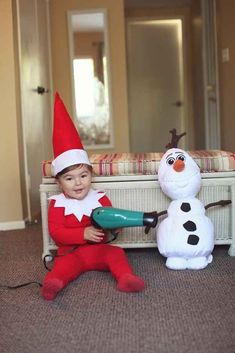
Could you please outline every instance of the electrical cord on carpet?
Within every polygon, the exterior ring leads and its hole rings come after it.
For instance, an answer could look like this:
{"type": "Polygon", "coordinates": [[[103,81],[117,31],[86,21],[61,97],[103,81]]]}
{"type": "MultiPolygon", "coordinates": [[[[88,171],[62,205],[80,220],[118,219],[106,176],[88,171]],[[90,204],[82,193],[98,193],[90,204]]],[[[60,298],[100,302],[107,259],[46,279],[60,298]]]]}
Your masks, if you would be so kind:
{"type": "Polygon", "coordinates": [[[0,290],[3,289],[11,289],[9,290],[21,288],[32,284],[36,284],[40,286],[41,288],[42,286],[43,285],[39,282],[35,281],[33,281],[24,283],[14,286],[2,285],[0,283],[0,290]]]}
{"type": "MultiPolygon", "coordinates": [[[[0,284],[0,290],[8,290],[17,289],[31,285],[35,284],[41,287],[42,287],[42,283],[35,281],[31,281],[29,282],[28,282],[20,284],[14,286],[4,285],[0,284]]],[[[46,255],[45,257],[44,255],[43,261],[44,267],[48,270],[46,271],[50,271],[50,269],[47,265],[46,257],[50,257],[53,261],[55,256],[56,257],[59,255],[46,255]]],[[[62,254],[61,256],[63,256],[62,254]]]]}
{"type": "MultiPolygon", "coordinates": [[[[42,287],[42,283],[35,281],[31,281],[29,282],[28,282],[13,286],[4,285],[0,284],[0,290],[3,289],[7,290],[8,289],[12,290],[13,289],[17,289],[28,286],[29,285],[36,284],[41,287],[42,287]]],[[[47,271],[51,271],[51,270],[47,265],[47,263],[46,258],[48,257],[51,259],[50,262],[54,260],[55,257],[60,257],[65,255],[74,251],[78,246],[74,246],[73,248],[63,254],[58,255],[54,255],[50,254],[51,255],[45,255],[43,259],[43,264],[47,271]]],[[[116,233],[112,232],[113,237],[111,240],[104,242],[106,243],[110,243],[115,240],[118,234],[119,233],[116,233]]]]}
{"type": "MultiPolygon", "coordinates": [[[[42,287],[42,283],[35,281],[31,281],[29,282],[28,282],[13,286],[5,285],[0,284],[0,290],[3,289],[7,290],[8,289],[12,290],[13,289],[17,289],[28,286],[29,285],[36,284],[41,287],[42,287]]],[[[59,256],[57,255],[46,255],[45,257],[44,255],[43,262],[44,266],[48,271],[52,270],[47,266],[47,263],[46,258],[49,257],[52,259],[51,261],[55,259],[53,258],[59,256]]],[[[62,256],[64,255],[59,255],[62,256]]]]}
{"type": "MultiPolygon", "coordinates": [[[[42,287],[42,283],[35,281],[31,281],[29,282],[28,282],[13,286],[5,285],[0,284],[0,290],[3,289],[7,290],[8,289],[12,290],[13,289],[17,289],[28,286],[29,285],[36,284],[41,287],[42,287]]],[[[51,271],[51,270],[47,265],[47,261],[45,260],[49,257],[51,259],[50,262],[54,260],[55,257],[60,257],[72,252],[78,247],[76,246],[73,247],[73,248],[68,251],[67,251],[63,254],[58,255],[54,255],[50,254],[51,255],[45,255],[43,259],[43,264],[47,271],[51,271]]]]}

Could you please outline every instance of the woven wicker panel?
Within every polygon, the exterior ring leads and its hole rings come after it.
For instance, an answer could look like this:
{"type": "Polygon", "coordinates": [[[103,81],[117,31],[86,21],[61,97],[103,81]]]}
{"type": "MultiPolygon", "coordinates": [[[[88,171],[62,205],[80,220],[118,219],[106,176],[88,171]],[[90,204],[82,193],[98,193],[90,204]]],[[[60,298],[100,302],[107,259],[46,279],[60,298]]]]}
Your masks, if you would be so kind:
{"type": "MultiPolygon", "coordinates": [[[[94,188],[105,191],[107,195],[112,201],[114,207],[145,212],[155,211],[159,212],[167,209],[170,201],[162,192],[157,181],[142,180],[138,181],[128,181],[128,176],[125,182],[121,181],[93,183],[94,188]]],[[[235,202],[231,205],[223,207],[218,206],[210,208],[206,211],[207,216],[210,217],[214,225],[216,243],[221,244],[232,244],[234,237],[234,225],[233,206],[235,202]]],[[[203,184],[198,197],[205,205],[224,199],[226,200],[234,198],[234,177],[232,178],[207,178],[203,179],[203,184]]],[[[127,248],[136,247],[153,247],[157,246],[156,241],[156,229],[151,229],[149,233],[145,235],[144,227],[124,228],[114,244],[127,248]]],[[[41,184],[41,202],[43,230],[43,244],[44,248],[43,255],[48,254],[49,251],[56,248],[48,233],[47,217],[48,203],[48,198],[54,194],[60,192],[55,184],[41,184]]],[[[163,217],[159,217],[159,223],[162,221],[163,217]]]]}

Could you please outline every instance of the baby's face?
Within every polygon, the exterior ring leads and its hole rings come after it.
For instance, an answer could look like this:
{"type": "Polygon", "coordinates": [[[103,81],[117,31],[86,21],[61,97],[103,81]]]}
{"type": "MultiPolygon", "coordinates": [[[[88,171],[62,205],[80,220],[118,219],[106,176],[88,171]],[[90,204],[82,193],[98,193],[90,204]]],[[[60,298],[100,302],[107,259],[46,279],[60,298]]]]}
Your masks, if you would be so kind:
{"type": "Polygon", "coordinates": [[[82,165],[66,173],[59,177],[58,182],[58,184],[64,193],[66,197],[82,200],[86,197],[91,187],[92,175],[91,171],[90,171],[86,165],[82,165]]]}

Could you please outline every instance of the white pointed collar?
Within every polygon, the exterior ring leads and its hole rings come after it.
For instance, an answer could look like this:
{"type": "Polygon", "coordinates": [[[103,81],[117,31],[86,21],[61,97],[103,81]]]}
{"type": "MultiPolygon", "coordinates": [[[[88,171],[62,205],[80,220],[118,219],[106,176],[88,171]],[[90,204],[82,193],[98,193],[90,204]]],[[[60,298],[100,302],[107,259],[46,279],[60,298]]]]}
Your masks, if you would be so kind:
{"type": "Polygon", "coordinates": [[[64,207],[65,210],[64,213],[66,215],[74,214],[76,218],[80,221],[81,221],[83,216],[85,215],[89,217],[91,213],[94,208],[102,206],[102,205],[99,201],[105,194],[104,192],[100,192],[96,190],[91,189],[85,198],[86,199],[80,200],[70,198],[66,198],[66,197],[63,193],[52,196],[48,198],[51,199],[55,200],[55,204],[54,207],[64,207]]]}

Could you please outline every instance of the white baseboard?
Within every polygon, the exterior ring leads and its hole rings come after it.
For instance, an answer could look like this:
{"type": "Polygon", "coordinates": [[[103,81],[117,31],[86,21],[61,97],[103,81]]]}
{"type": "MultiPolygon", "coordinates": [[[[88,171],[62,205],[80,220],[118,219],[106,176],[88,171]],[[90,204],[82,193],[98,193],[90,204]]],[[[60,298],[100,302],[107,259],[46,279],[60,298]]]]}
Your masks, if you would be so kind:
{"type": "Polygon", "coordinates": [[[13,230],[20,229],[24,229],[25,227],[25,222],[23,221],[13,221],[11,222],[0,222],[0,231],[13,230]]]}

